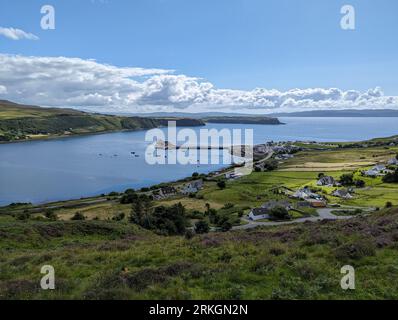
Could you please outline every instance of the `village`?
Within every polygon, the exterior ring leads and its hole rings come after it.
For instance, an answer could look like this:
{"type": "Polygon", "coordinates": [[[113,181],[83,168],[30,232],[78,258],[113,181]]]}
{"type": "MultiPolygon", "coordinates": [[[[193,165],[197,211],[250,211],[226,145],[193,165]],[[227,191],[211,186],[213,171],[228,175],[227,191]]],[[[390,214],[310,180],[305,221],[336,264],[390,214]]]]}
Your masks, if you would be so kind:
{"type": "MultiPolygon", "coordinates": [[[[398,164],[398,160],[395,156],[384,163],[377,163],[371,168],[359,170],[352,174],[346,173],[339,178],[320,172],[316,181],[295,189],[281,185],[275,187],[271,191],[275,198],[269,200],[258,206],[252,206],[242,217],[242,221],[276,221],[293,220],[298,217],[306,217],[317,216],[321,209],[341,207],[341,201],[354,199],[356,190],[366,188],[365,182],[359,177],[373,178],[382,177],[388,173],[392,173],[398,164]]],[[[275,170],[286,161],[294,158],[296,154],[310,146],[312,151],[315,149],[312,142],[301,141],[275,142],[269,142],[253,146],[254,172],[265,172],[275,170]]],[[[153,199],[159,201],[176,198],[187,197],[193,197],[205,187],[207,181],[219,181],[232,182],[240,179],[244,176],[229,167],[224,170],[216,171],[191,181],[164,186],[152,192],[153,199]]],[[[327,143],[316,143],[320,150],[332,150],[337,146],[327,143]]]]}

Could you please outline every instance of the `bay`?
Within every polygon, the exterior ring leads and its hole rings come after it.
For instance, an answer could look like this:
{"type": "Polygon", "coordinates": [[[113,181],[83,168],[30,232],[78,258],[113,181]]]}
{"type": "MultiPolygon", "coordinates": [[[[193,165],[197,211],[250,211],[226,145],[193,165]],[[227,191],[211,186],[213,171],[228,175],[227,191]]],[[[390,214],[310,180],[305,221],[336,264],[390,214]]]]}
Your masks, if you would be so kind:
{"type": "MultiPolygon", "coordinates": [[[[66,138],[54,140],[17,143],[0,145],[0,205],[6,205],[14,202],[26,202],[39,203],[77,198],[96,195],[113,191],[122,191],[128,188],[139,188],[163,182],[172,181],[189,176],[194,172],[207,173],[226,166],[222,163],[215,165],[149,165],[145,160],[145,154],[148,144],[145,140],[145,131],[138,132],[124,132],[66,138]]],[[[398,134],[398,118],[279,118],[286,125],[209,124],[205,127],[192,128],[197,132],[201,129],[253,129],[255,145],[268,141],[331,141],[338,142],[367,140],[372,138],[392,136],[398,134]]]]}

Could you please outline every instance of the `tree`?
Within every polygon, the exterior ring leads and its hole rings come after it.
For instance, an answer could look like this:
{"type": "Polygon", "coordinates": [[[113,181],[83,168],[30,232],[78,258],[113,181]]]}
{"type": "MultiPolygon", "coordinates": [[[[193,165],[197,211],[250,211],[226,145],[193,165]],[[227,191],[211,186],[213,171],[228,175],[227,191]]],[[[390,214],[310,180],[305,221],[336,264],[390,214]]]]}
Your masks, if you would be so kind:
{"type": "Polygon", "coordinates": [[[209,215],[210,209],[210,204],[208,203],[205,204],[206,209],[205,214],[208,215],[209,215]]]}
{"type": "Polygon", "coordinates": [[[387,203],[386,201],[385,207],[387,208],[391,208],[393,206],[392,202],[388,201],[387,203]]]}
{"type": "Polygon", "coordinates": [[[217,186],[221,189],[225,189],[226,187],[226,182],[222,180],[222,181],[217,182],[217,186]]]}
{"type": "Polygon", "coordinates": [[[217,215],[217,210],[213,209],[210,209],[208,213],[208,215],[210,223],[214,224],[218,224],[219,218],[218,213],[217,215]]]}
{"type": "Polygon", "coordinates": [[[349,186],[354,184],[353,179],[353,174],[343,174],[340,178],[340,183],[344,186],[349,186]]]}
{"type": "Polygon", "coordinates": [[[185,233],[188,223],[187,219],[185,215],[185,207],[180,203],[179,203],[167,208],[163,206],[157,207],[154,210],[153,214],[148,216],[151,220],[151,224],[153,228],[159,231],[164,234],[169,235],[181,235],[185,233]]]}
{"type": "Polygon", "coordinates": [[[130,222],[136,223],[140,225],[144,224],[143,220],[145,215],[148,214],[151,208],[152,204],[152,199],[151,197],[144,194],[136,197],[135,196],[132,205],[132,211],[129,218],[130,222]]]}
{"type": "Polygon", "coordinates": [[[170,207],[160,206],[152,208],[145,197],[140,197],[133,205],[133,209],[130,217],[130,221],[135,223],[146,229],[153,230],[158,233],[165,235],[181,235],[185,234],[188,223],[185,211],[185,207],[180,203],[174,205],[170,207]]]}
{"type": "Polygon", "coordinates": [[[366,184],[364,180],[356,180],[355,182],[355,186],[359,188],[364,188],[366,184]]]}
{"type": "Polygon", "coordinates": [[[394,172],[390,172],[385,175],[382,180],[386,183],[398,183],[398,170],[397,168],[394,172]]]}
{"type": "Polygon", "coordinates": [[[279,206],[280,207],[276,207],[270,210],[270,214],[269,214],[272,219],[279,220],[288,220],[291,218],[287,209],[279,206]]]}
{"type": "Polygon", "coordinates": [[[277,161],[273,159],[272,160],[268,160],[265,162],[264,163],[264,169],[268,171],[272,171],[278,169],[278,161],[277,161]]]}
{"type": "Polygon", "coordinates": [[[318,175],[318,179],[320,179],[326,176],[325,175],[324,173],[319,173],[318,175]]]}
{"type": "Polygon", "coordinates": [[[121,197],[120,202],[122,204],[129,204],[134,202],[138,197],[138,195],[133,191],[129,191],[131,192],[127,192],[121,197]]]}
{"type": "Polygon", "coordinates": [[[201,221],[196,222],[194,229],[197,234],[204,234],[209,232],[210,230],[209,224],[205,221],[201,220],[201,221]]]}
{"type": "Polygon", "coordinates": [[[192,175],[193,178],[197,178],[199,175],[199,173],[198,172],[194,172],[192,175]]]}

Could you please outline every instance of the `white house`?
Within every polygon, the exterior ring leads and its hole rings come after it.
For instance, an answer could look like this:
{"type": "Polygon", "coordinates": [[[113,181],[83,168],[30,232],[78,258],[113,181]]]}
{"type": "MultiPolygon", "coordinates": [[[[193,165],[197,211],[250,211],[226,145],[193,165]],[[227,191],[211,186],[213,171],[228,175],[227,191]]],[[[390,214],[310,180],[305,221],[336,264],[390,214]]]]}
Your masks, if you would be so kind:
{"type": "Polygon", "coordinates": [[[386,168],[384,165],[375,165],[373,169],[378,171],[381,172],[387,169],[386,168]]]}
{"type": "Polygon", "coordinates": [[[332,194],[333,196],[345,199],[351,199],[354,197],[347,191],[349,190],[343,189],[337,189],[339,190],[335,190],[332,194]]]}
{"type": "Polygon", "coordinates": [[[387,168],[383,165],[376,165],[371,169],[364,172],[364,175],[372,177],[374,177],[378,176],[383,175],[383,171],[387,170],[385,169],[387,168]]]}
{"type": "Polygon", "coordinates": [[[249,214],[249,219],[253,221],[264,219],[268,219],[270,217],[269,214],[269,210],[265,208],[255,208],[251,210],[249,214]]]}
{"type": "Polygon", "coordinates": [[[379,171],[372,169],[366,171],[365,170],[364,175],[371,177],[375,177],[379,175],[380,174],[379,171]]]}
{"type": "Polygon", "coordinates": [[[397,158],[393,158],[388,161],[388,165],[398,165],[398,159],[397,158]]]}
{"type": "Polygon", "coordinates": [[[181,192],[184,194],[189,194],[198,192],[199,190],[203,188],[203,180],[196,180],[184,185],[184,186],[181,192]]]}
{"type": "Polygon", "coordinates": [[[225,178],[229,180],[233,179],[237,179],[242,177],[244,175],[240,173],[230,172],[225,174],[225,178]]]}
{"type": "Polygon", "coordinates": [[[322,199],[322,197],[321,196],[317,194],[312,192],[309,187],[305,187],[303,188],[298,190],[291,196],[294,198],[305,200],[309,198],[316,199],[322,199]]]}
{"type": "Polygon", "coordinates": [[[334,178],[330,176],[324,176],[317,181],[317,185],[320,186],[333,186],[337,184],[334,178]]]}
{"type": "Polygon", "coordinates": [[[156,200],[160,200],[175,196],[177,195],[177,191],[174,187],[170,186],[166,186],[152,192],[153,198],[156,200]]]}

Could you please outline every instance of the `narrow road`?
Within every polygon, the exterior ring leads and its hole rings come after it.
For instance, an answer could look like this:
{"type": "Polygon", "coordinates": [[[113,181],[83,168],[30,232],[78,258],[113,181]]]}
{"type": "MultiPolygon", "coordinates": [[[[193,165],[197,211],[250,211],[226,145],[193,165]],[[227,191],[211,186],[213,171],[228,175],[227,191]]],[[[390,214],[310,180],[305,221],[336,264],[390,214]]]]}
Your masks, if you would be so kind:
{"type": "MultiPolygon", "coordinates": [[[[308,217],[300,218],[288,221],[278,222],[260,222],[252,221],[248,219],[243,219],[249,224],[238,226],[233,227],[232,230],[242,230],[254,228],[261,226],[275,226],[292,224],[301,223],[308,222],[306,221],[315,222],[325,220],[345,220],[355,217],[353,216],[337,216],[331,213],[333,210],[346,209],[358,209],[355,207],[346,207],[342,208],[323,208],[316,210],[319,216],[315,217],[308,217]]],[[[372,211],[372,207],[367,209],[361,208],[367,211],[372,211]]]]}

